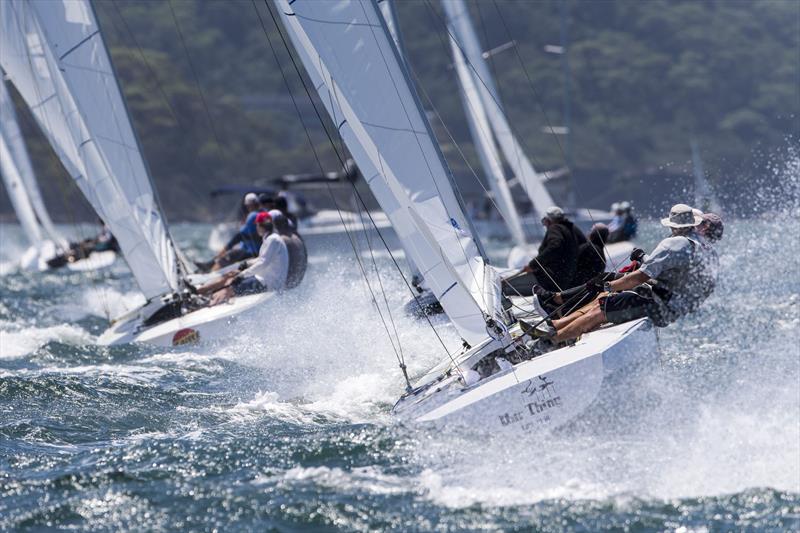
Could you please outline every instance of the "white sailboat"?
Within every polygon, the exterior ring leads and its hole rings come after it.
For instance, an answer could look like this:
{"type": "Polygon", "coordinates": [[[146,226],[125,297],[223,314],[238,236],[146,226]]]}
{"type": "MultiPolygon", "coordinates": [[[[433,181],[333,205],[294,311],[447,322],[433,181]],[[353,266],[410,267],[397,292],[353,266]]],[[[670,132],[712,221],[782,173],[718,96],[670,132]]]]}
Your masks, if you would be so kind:
{"type": "Polygon", "coordinates": [[[213,337],[221,333],[232,317],[271,297],[267,294],[238,298],[230,304],[213,308],[204,308],[184,289],[182,280],[189,272],[167,229],[138,140],[135,135],[96,17],[88,0],[8,0],[0,3],[0,64],[25,101],[65,167],[95,210],[112,231],[147,302],[144,306],[118,318],[98,340],[102,344],[141,342],[168,345],[213,337]]]}
{"type": "MultiPolygon", "coordinates": [[[[490,183],[494,185],[493,189],[496,202],[516,244],[509,257],[509,268],[521,268],[536,254],[536,248],[518,237],[516,227],[526,228],[534,234],[541,236],[542,232],[540,221],[548,207],[556,204],[544,184],[547,175],[537,173],[513,131],[505,115],[494,79],[483,55],[483,51],[473,25],[464,0],[442,0],[447,23],[450,42],[463,95],[467,101],[465,106],[475,142],[490,183]],[[533,213],[523,221],[519,216],[507,215],[511,210],[516,211],[510,192],[497,192],[496,186],[508,190],[510,181],[518,182],[526,193],[533,207],[533,213]],[[495,140],[514,175],[508,182],[503,175],[499,154],[494,144],[495,140]],[[500,176],[491,167],[500,168],[500,176]],[[477,124],[479,130],[476,134],[473,123],[477,124]],[[487,158],[497,160],[486,163],[487,158]]],[[[628,242],[609,244],[605,250],[608,270],[614,270],[625,262],[634,247],[628,242]]],[[[575,210],[576,221],[592,222],[605,220],[608,214],[585,208],[575,210]]]]}
{"type": "Polygon", "coordinates": [[[465,343],[461,352],[449,350],[443,362],[417,381],[397,403],[393,413],[404,419],[450,427],[462,425],[493,432],[531,433],[566,423],[585,411],[596,399],[611,377],[626,376],[636,365],[657,358],[655,334],[649,320],[638,320],[585,335],[577,344],[531,359],[519,327],[501,308],[498,272],[488,264],[476,236],[458,200],[448,169],[424,115],[398,51],[374,0],[346,0],[334,3],[305,0],[274,0],[285,28],[313,84],[339,132],[404,245],[465,343]]]}

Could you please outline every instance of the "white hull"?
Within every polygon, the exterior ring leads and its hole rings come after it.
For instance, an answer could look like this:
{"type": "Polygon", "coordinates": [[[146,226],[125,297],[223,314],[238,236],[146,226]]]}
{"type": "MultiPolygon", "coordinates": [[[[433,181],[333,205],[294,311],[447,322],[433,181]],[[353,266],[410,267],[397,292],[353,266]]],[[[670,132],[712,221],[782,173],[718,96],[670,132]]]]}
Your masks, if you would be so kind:
{"type": "Polygon", "coordinates": [[[639,320],[606,328],[586,335],[573,346],[560,349],[518,364],[511,368],[483,379],[466,388],[456,374],[417,390],[411,395],[406,395],[395,405],[393,412],[402,420],[430,424],[441,429],[463,428],[495,434],[532,434],[562,426],[577,418],[599,399],[604,386],[622,387],[627,379],[636,374],[637,369],[649,366],[658,360],[659,354],[656,333],[648,319],[639,320]]]}
{"type": "Polygon", "coordinates": [[[71,271],[81,272],[88,271],[95,271],[110,268],[116,260],[117,254],[113,251],[101,251],[99,252],[93,252],[86,258],[67,264],[66,267],[71,271]]]}
{"type": "Polygon", "coordinates": [[[227,303],[194,311],[177,318],[163,322],[148,328],[140,328],[141,320],[138,314],[134,312],[114,323],[98,340],[99,345],[115,345],[131,343],[145,343],[165,347],[206,341],[223,338],[230,334],[230,326],[240,314],[259,306],[275,296],[275,293],[262,293],[234,298],[227,303]]]}

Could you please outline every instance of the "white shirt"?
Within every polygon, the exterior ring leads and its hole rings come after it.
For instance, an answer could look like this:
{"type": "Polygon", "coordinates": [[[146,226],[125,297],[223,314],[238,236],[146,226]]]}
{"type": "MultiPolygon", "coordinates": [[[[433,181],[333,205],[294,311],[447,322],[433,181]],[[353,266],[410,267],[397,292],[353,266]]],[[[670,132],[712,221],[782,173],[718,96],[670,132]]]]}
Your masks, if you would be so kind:
{"type": "Polygon", "coordinates": [[[264,238],[257,257],[252,265],[240,274],[242,277],[253,276],[270,291],[276,291],[284,289],[286,284],[288,274],[289,260],[288,250],[286,245],[277,233],[272,233],[264,238]]]}

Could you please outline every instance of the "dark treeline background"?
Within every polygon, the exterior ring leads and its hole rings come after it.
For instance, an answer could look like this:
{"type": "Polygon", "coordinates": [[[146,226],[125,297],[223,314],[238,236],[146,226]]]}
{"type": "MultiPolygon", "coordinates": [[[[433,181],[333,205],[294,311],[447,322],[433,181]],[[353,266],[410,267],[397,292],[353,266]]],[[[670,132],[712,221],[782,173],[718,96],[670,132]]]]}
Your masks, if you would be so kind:
{"type": "MultiPolygon", "coordinates": [[[[751,195],[754,186],[775,185],[774,171],[800,135],[800,2],[792,0],[710,1],[566,1],[572,125],[571,146],[579,204],[603,208],[616,199],[633,199],[641,212],[654,212],[691,194],[691,137],[698,142],[710,181],[731,210],[751,195]]],[[[221,214],[208,193],[222,184],[247,183],[287,173],[316,172],[319,168],[289,93],[293,93],[324,170],[338,170],[338,161],[296,74],[263,0],[98,0],[95,7],[163,205],[170,220],[210,220],[221,214]],[[280,70],[288,77],[288,90],[280,70]]],[[[544,52],[544,46],[561,44],[561,4],[558,0],[468,2],[476,29],[487,50],[513,40],[517,45],[492,56],[491,63],[507,114],[538,171],[564,167],[566,139],[546,133],[548,125],[562,126],[565,84],[560,56],[544,52]]],[[[467,193],[478,194],[479,187],[460,153],[478,170],[450,60],[441,6],[436,0],[399,0],[395,6],[414,77],[452,169],[467,193]]],[[[67,221],[87,217],[88,211],[26,112],[19,111],[43,191],[56,219],[67,221]]],[[[0,209],[9,213],[8,200],[1,198],[0,209]]]]}

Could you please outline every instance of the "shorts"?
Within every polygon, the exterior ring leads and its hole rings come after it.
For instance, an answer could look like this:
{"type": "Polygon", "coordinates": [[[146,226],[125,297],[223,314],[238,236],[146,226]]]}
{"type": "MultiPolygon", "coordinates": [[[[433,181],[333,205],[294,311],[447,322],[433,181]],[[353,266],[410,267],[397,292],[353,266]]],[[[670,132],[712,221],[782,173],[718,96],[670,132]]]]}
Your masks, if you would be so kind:
{"type": "Polygon", "coordinates": [[[238,278],[233,282],[232,287],[235,296],[241,296],[261,293],[266,291],[267,289],[256,277],[249,277],[242,278],[238,278]]]}
{"type": "Polygon", "coordinates": [[[632,290],[615,293],[600,299],[600,304],[608,321],[615,324],[618,324],[645,317],[650,318],[656,326],[663,327],[672,322],[665,317],[660,304],[655,298],[643,295],[632,290]]]}

